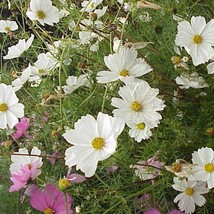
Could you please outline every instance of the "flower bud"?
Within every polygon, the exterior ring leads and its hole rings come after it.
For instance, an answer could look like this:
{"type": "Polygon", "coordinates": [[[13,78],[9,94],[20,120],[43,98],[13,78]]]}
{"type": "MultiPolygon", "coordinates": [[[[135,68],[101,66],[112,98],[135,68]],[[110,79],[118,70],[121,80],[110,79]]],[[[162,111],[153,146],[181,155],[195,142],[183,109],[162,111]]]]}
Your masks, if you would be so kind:
{"type": "Polygon", "coordinates": [[[210,129],[209,127],[206,131],[208,135],[209,136],[214,137],[214,128],[212,126],[210,129]]]}
{"type": "Polygon", "coordinates": [[[62,192],[63,191],[67,190],[70,185],[70,181],[66,178],[65,177],[61,179],[60,178],[58,185],[59,183],[59,188],[62,192]]]}
{"type": "Polygon", "coordinates": [[[90,17],[91,15],[91,19],[94,23],[97,19],[97,14],[95,13],[91,13],[90,17]]]}

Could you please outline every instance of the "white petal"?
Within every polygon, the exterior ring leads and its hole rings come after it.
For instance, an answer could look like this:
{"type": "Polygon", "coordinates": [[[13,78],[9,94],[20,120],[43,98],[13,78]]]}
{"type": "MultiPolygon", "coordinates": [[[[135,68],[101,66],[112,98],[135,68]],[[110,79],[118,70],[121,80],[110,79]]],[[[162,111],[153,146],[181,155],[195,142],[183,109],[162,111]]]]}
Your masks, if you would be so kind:
{"type": "Polygon", "coordinates": [[[201,207],[202,206],[206,203],[206,199],[202,196],[198,194],[195,194],[193,197],[194,201],[197,205],[201,207]]]}
{"type": "Polygon", "coordinates": [[[17,117],[15,115],[9,111],[6,112],[7,123],[8,125],[11,129],[19,122],[17,117]]]}
{"type": "Polygon", "coordinates": [[[194,15],[191,19],[191,25],[194,30],[196,35],[200,35],[205,27],[206,25],[206,21],[204,17],[200,16],[194,17],[194,15]]]}
{"type": "Polygon", "coordinates": [[[212,149],[210,148],[204,147],[206,148],[202,148],[198,150],[198,154],[200,158],[203,162],[203,163],[207,164],[205,163],[211,163],[213,161],[214,157],[214,153],[212,149]]]}

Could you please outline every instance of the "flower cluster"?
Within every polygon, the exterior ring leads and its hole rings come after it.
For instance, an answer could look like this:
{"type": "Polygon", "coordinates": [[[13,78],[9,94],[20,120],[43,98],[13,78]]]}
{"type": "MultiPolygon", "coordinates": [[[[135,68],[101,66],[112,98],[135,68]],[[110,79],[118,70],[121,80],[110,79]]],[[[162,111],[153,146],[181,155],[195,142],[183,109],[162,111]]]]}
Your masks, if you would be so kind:
{"type": "Polygon", "coordinates": [[[174,183],[172,186],[174,189],[181,192],[174,200],[174,202],[179,202],[178,205],[181,210],[188,214],[195,212],[195,205],[202,206],[206,203],[206,199],[201,195],[209,192],[214,186],[214,152],[211,148],[203,147],[197,151],[193,152],[192,157],[192,164],[188,163],[182,163],[178,161],[171,166],[166,166],[166,169],[172,172],[178,176],[174,178],[174,183]]]}
{"type": "MultiPolygon", "coordinates": [[[[91,0],[74,1],[30,0],[17,3],[9,0],[1,3],[3,7],[1,14],[3,18],[0,22],[0,32],[3,36],[0,81],[0,134],[1,146],[0,151],[11,163],[9,168],[11,184],[9,192],[19,191],[20,201],[27,198],[32,209],[48,214],[74,214],[73,199],[77,201],[76,213],[89,213],[87,201],[97,200],[92,206],[98,205],[98,195],[107,195],[119,201],[114,205],[107,200],[100,212],[107,206],[109,213],[126,213],[126,207],[131,212],[150,214],[154,213],[181,214],[192,214],[205,205],[207,199],[203,196],[214,188],[214,152],[212,148],[202,147],[192,153],[192,162],[178,159],[170,166],[164,166],[171,158],[180,158],[184,154],[174,150],[192,143],[197,148],[197,134],[206,135],[197,126],[207,124],[206,137],[211,139],[214,135],[213,120],[210,104],[213,98],[212,94],[214,67],[214,18],[207,22],[204,16],[191,16],[189,22],[175,10],[171,18],[172,24],[177,25],[177,33],[166,37],[166,26],[156,25],[155,21],[159,15],[163,21],[168,13],[165,9],[166,3],[158,4],[144,0],[130,1],[119,0],[115,1],[91,0]],[[167,201],[174,193],[163,192],[169,185],[165,178],[169,170],[175,175],[172,186],[179,193],[174,199],[174,205],[167,201]],[[154,196],[153,204],[145,205],[141,196],[143,192],[151,191],[154,196]],[[128,201],[133,197],[142,204],[136,206],[128,201]],[[140,24],[143,30],[142,42],[137,34],[142,32],[135,25],[140,24]],[[155,200],[163,195],[164,201],[159,205],[155,200]],[[154,32],[147,36],[146,28],[154,28],[154,32]],[[122,200],[123,211],[115,210],[122,200]],[[21,16],[18,15],[16,21],[11,20],[19,13],[21,9],[21,16]],[[130,195],[123,190],[130,187],[130,195]],[[159,192],[156,197],[156,185],[159,192]],[[197,125],[193,124],[198,117],[197,125]],[[162,65],[166,59],[166,67],[162,65]],[[170,53],[164,53],[168,48],[170,53]],[[100,184],[106,188],[100,188],[100,184]]],[[[173,3],[177,6],[181,3],[177,0],[173,3]]]]}

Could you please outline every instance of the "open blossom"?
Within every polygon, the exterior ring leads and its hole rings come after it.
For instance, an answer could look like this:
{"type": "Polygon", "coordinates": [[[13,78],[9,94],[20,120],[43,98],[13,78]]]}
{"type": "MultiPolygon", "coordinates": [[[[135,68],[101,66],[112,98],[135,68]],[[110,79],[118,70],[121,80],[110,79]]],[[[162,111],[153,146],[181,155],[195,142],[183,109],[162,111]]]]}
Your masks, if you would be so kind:
{"type": "Polygon", "coordinates": [[[67,131],[62,135],[69,143],[73,145],[73,146],[67,149],[65,153],[65,158],[66,164],[70,167],[76,165],[76,169],[84,172],[86,177],[90,177],[94,175],[97,167],[98,162],[106,159],[110,157],[116,151],[117,143],[117,138],[123,130],[125,125],[123,121],[119,118],[115,118],[103,113],[99,112],[97,117],[97,121],[93,116],[89,115],[84,116],[76,122],[73,129],[67,131]]]}
{"type": "Polygon", "coordinates": [[[26,14],[32,21],[35,20],[39,21],[40,24],[44,26],[45,23],[52,26],[54,22],[55,23],[58,23],[61,15],[59,11],[56,7],[52,5],[52,1],[50,0],[31,0],[30,2],[30,6],[26,14]]]}
{"type": "Polygon", "coordinates": [[[214,153],[213,149],[206,147],[201,147],[203,148],[199,149],[192,154],[192,161],[194,165],[193,165],[191,173],[189,177],[189,179],[194,180],[207,182],[208,188],[211,189],[214,187],[214,153]]]}
{"type": "Polygon", "coordinates": [[[26,82],[27,82],[30,77],[31,71],[29,65],[27,68],[23,70],[20,76],[21,77],[19,77],[13,81],[12,80],[12,85],[13,89],[15,92],[21,89],[26,82]]]}
{"type": "Polygon", "coordinates": [[[30,122],[29,118],[25,117],[24,117],[22,118],[21,118],[20,122],[18,122],[15,126],[17,130],[13,135],[14,138],[17,139],[18,139],[23,135],[27,138],[29,138],[30,137],[27,131],[30,125],[30,123],[28,122],[30,122]]]}
{"type": "Polygon", "coordinates": [[[78,77],[74,76],[69,76],[67,80],[66,81],[67,85],[63,86],[62,87],[65,93],[65,94],[69,94],[73,92],[75,90],[82,86],[84,86],[88,87],[90,83],[88,75],[84,74],[83,74],[78,77]]]}
{"type": "Polygon", "coordinates": [[[26,41],[24,40],[26,39],[19,40],[19,42],[15,45],[8,48],[8,52],[6,56],[3,57],[3,59],[11,59],[16,58],[21,56],[21,54],[27,50],[28,50],[32,43],[34,39],[34,35],[32,34],[30,38],[26,41]]]}
{"type": "Polygon", "coordinates": [[[37,187],[34,187],[31,193],[30,194],[30,203],[33,208],[37,210],[46,214],[71,214],[74,212],[71,208],[72,203],[73,199],[72,198],[68,193],[64,194],[63,192],[59,191],[57,187],[51,184],[47,184],[44,189],[45,190],[41,190],[37,187]]]}
{"type": "Polygon", "coordinates": [[[33,164],[37,166],[38,170],[32,175],[32,179],[33,179],[38,176],[41,172],[41,170],[39,169],[42,165],[42,158],[37,156],[42,155],[41,154],[41,152],[35,145],[32,149],[30,155],[26,148],[20,149],[19,150],[19,151],[14,153],[11,157],[12,164],[10,166],[10,171],[12,174],[15,173],[19,172],[21,168],[22,167],[26,165],[30,168],[31,165],[33,164]],[[33,156],[31,156],[32,154],[33,156]],[[36,156],[34,156],[35,154],[36,156]]]}
{"type": "Polygon", "coordinates": [[[30,155],[26,148],[20,149],[19,150],[19,151],[14,153],[11,157],[12,164],[10,166],[11,180],[13,181],[13,185],[10,187],[10,191],[17,191],[24,187],[30,180],[34,180],[35,178],[41,174],[40,166],[41,167],[43,163],[42,158],[37,156],[41,155],[41,152],[35,145],[32,149],[30,155]],[[32,155],[37,155],[35,156],[30,156],[32,155]]]}
{"type": "Polygon", "coordinates": [[[151,209],[150,209],[144,212],[143,214],[161,214],[161,212],[157,209],[153,208],[151,209]]]}
{"type": "Polygon", "coordinates": [[[29,66],[29,67],[31,71],[31,75],[34,76],[40,76],[47,75],[51,70],[55,68],[53,65],[54,65],[55,61],[55,59],[53,63],[53,59],[49,57],[50,56],[44,53],[42,53],[38,55],[38,59],[37,60],[34,64],[34,66],[29,66]]]}
{"type": "Polygon", "coordinates": [[[138,119],[138,120],[127,122],[127,126],[128,125],[130,129],[129,131],[129,135],[130,137],[135,139],[137,142],[141,142],[143,140],[150,138],[152,136],[152,132],[150,131],[150,127],[149,127],[142,121],[140,120],[142,119],[138,119]]]}
{"type": "Polygon", "coordinates": [[[90,0],[88,1],[86,0],[81,3],[82,8],[81,11],[90,12],[91,12],[96,9],[97,6],[102,3],[103,0],[90,0]]]}
{"type": "Polygon", "coordinates": [[[107,83],[115,81],[120,79],[120,80],[124,81],[124,79],[132,77],[132,78],[136,78],[146,74],[153,70],[152,69],[143,59],[139,58],[137,58],[137,51],[133,48],[129,48],[121,47],[118,52],[104,57],[104,61],[106,65],[110,70],[111,71],[101,71],[97,73],[97,81],[100,83],[107,83]]]}
{"type": "Polygon", "coordinates": [[[31,178],[32,173],[35,169],[33,164],[32,166],[34,167],[28,167],[28,165],[24,165],[24,166],[20,168],[20,172],[12,174],[10,179],[13,183],[14,184],[10,187],[9,192],[19,191],[19,190],[23,188],[27,185],[31,178]]]}
{"type": "Polygon", "coordinates": [[[16,22],[15,21],[5,20],[0,20],[0,33],[6,33],[17,30],[18,28],[18,26],[16,22]]]}
{"type": "Polygon", "coordinates": [[[157,89],[151,88],[147,82],[142,80],[141,81],[132,83],[127,85],[120,88],[118,93],[123,98],[112,98],[112,106],[117,107],[113,111],[114,116],[119,117],[120,117],[126,122],[136,121],[139,119],[146,125],[151,128],[157,127],[158,123],[159,125],[159,120],[163,118],[162,117],[157,111],[163,110],[165,106],[164,101],[157,97],[159,90],[157,89]]]}
{"type": "Polygon", "coordinates": [[[178,202],[178,206],[181,211],[185,211],[185,214],[189,214],[194,213],[195,209],[195,205],[202,206],[205,204],[206,200],[206,199],[201,195],[209,192],[209,190],[210,189],[206,188],[206,184],[205,182],[189,181],[185,179],[176,178],[175,176],[174,180],[174,184],[172,186],[174,189],[181,192],[179,195],[178,194],[174,200],[175,204],[176,203],[178,202]]]}
{"type": "Polygon", "coordinates": [[[11,128],[13,128],[15,124],[19,123],[18,122],[18,118],[20,118],[24,116],[24,105],[20,103],[19,102],[18,104],[19,100],[13,90],[11,85],[6,85],[2,83],[0,85],[0,128],[3,129],[7,128],[8,125],[11,128]]]}
{"type": "Polygon", "coordinates": [[[179,22],[178,27],[178,33],[177,33],[175,42],[177,46],[184,47],[185,49],[190,55],[192,57],[193,63],[196,66],[203,63],[208,62],[209,58],[210,60],[214,54],[214,50],[212,46],[214,46],[214,19],[210,20],[207,24],[205,18],[201,16],[193,16],[191,19],[191,23],[184,21],[179,22]]]}
{"type": "Polygon", "coordinates": [[[177,77],[176,78],[175,80],[178,85],[180,85],[179,87],[182,89],[194,88],[198,89],[196,88],[203,88],[208,87],[208,85],[203,78],[203,77],[198,76],[198,74],[199,73],[195,72],[191,74],[184,73],[177,77]]]}

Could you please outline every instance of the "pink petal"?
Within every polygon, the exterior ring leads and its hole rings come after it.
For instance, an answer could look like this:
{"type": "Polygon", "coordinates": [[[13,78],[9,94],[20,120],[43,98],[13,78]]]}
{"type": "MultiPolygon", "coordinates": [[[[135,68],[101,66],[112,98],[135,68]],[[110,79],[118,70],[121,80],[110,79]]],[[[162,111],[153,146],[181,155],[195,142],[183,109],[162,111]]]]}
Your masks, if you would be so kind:
{"type": "Polygon", "coordinates": [[[81,183],[85,181],[87,179],[85,177],[79,174],[73,173],[67,176],[68,181],[69,180],[73,183],[81,183]]]}

